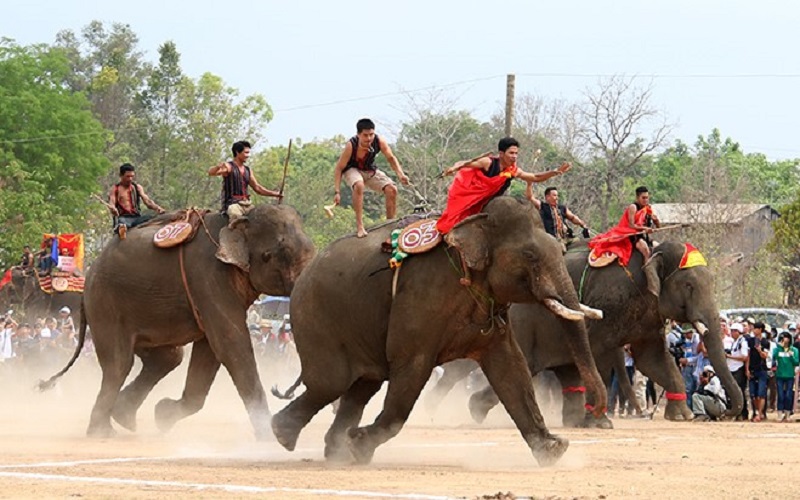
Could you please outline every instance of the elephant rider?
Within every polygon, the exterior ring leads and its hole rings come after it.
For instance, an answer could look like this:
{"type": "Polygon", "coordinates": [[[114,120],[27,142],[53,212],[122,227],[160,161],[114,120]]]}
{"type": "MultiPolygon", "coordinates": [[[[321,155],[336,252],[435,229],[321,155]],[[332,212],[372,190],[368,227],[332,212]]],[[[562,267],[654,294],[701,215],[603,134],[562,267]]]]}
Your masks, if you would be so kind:
{"type": "Polygon", "coordinates": [[[29,245],[24,245],[23,252],[20,260],[19,267],[26,273],[33,270],[34,264],[34,255],[29,245]]]}
{"type": "Polygon", "coordinates": [[[263,196],[282,198],[282,192],[270,190],[259,184],[251,169],[245,162],[249,159],[252,145],[247,141],[237,141],[232,146],[233,160],[210,167],[208,171],[208,176],[223,176],[221,195],[221,212],[227,214],[231,221],[244,215],[251,205],[248,187],[252,187],[255,192],[263,196]]]}
{"type": "Polygon", "coordinates": [[[127,162],[119,167],[120,181],[112,186],[109,196],[109,210],[117,220],[115,230],[119,235],[120,239],[125,239],[128,228],[132,228],[143,223],[152,218],[152,215],[142,215],[140,211],[140,205],[142,201],[148,207],[160,214],[166,211],[152,200],[145,192],[141,185],[135,182],[135,167],[127,162]]]}
{"type": "Polygon", "coordinates": [[[362,118],[356,123],[357,134],[348,140],[335,166],[334,172],[335,206],[341,202],[340,185],[342,178],[352,191],[353,208],[356,216],[357,232],[357,237],[363,237],[367,235],[363,222],[363,195],[365,187],[384,193],[387,219],[393,219],[396,215],[397,188],[393,181],[374,164],[375,159],[379,153],[383,153],[402,184],[409,185],[409,180],[385,139],[376,135],[374,122],[367,118],[362,118]]]}
{"type": "Polygon", "coordinates": [[[502,195],[508,188],[513,178],[518,178],[529,183],[544,181],[568,171],[572,166],[567,162],[554,170],[540,173],[528,173],[519,168],[516,163],[519,155],[519,142],[511,137],[505,137],[498,142],[498,156],[485,155],[471,160],[458,162],[444,171],[444,175],[450,175],[458,172],[449,190],[446,208],[437,223],[437,230],[443,234],[448,233],[456,224],[470,216],[479,213],[492,198],[502,195]]]}
{"type": "Polygon", "coordinates": [[[726,395],[720,381],[711,365],[707,365],[700,374],[700,387],[692,396],[692,409],[694,416],[694,421],[706,421],[720,418],[726,410],[726,395]]]}
{"type": "Polygon", "coordinates": [[[641,186],[636,189],[636,201],[627,207],[622,215],[618,224],[605,233],[597,236],[590,241],[589,246],[597,256],[607,252],[617,254],[620,258],[620,264],[627,266],[630,256],[632,245],[643,255],[645,263],[650,255],[650,243],[649,235],[656,228],[661,228],[660,221],[653,211],[649,203],[650,196],[647,187],[641,186]]]}
{"type": "Polygon", "coordinates": [[[559,197],[558,191],[556,187],[547,187],[544,192],[545,202],[544,204],[533,195],[532,183],[529,183],[526,192],[526,196],[534,205],[538,209],[546,231],[560,241],[565,241],[572,238],[571,231],[564,223],[566,219],[583,229],[582,234],[584,238],[589,238],[589,231],[587,225],[575,214],[564,205],[558,203],[559,197]]]}

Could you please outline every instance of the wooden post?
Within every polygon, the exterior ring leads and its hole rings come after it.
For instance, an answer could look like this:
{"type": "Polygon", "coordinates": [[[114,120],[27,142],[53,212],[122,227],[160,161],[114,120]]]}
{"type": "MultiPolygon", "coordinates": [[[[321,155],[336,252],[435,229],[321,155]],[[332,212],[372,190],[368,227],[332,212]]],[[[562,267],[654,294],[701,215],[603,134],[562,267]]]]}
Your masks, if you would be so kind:
{"type": "Polygon", "coordinates": [[[515,74],[508,74],[507,77],[506,98],[505,115],[505,136],[509,138],[512,134],[514,116],[515,82],[515,74]]]}

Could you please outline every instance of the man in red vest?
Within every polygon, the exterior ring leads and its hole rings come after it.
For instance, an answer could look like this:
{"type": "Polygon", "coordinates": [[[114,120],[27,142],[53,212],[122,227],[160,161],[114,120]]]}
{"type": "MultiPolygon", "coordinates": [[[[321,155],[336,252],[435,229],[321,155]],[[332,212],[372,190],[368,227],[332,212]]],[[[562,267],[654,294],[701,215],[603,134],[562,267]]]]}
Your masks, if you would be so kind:
{"type": "Polygon", "coordinates": [[[564,163],[555,170],[539,173],[528,173],[517,167],[516,163],[519,153],[519,142],[510,136],[499,140],[497,156],[485,155],[476,159],[458,162],[444,172],[445,176],[458,172],[450,188],[446,207],[437,224],[437,230],[445,235],[458,223],[470,216],[479,213],[492,198],[502,195],[509,187],[512,179],[518,178],[529,183],[541,182],[566,172],[572,167],[569,163],[564,163]]]}

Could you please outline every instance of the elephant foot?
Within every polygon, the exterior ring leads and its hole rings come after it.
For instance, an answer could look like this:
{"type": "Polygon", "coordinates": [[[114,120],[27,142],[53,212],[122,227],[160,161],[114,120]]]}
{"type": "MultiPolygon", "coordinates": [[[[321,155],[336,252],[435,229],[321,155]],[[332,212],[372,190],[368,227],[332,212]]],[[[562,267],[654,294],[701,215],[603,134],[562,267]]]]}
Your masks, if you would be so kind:
{"type": "Polygon", "coordinates": [[[326,444],[324,451],[325,458],[328,462],[340,464],[347,464],[354,463],[356,460],[347,445],[340,442],[334,443],[326,444]]]}
{"type": "Polygon", "coordinates": [[[688,421],[693,419],[693,414],[684,401],[669,401],[665,407],[664,418],[671,421],[688,421]]]}
{"type": "Polygon", "coordinates": [[[294,451],[297,441],[299,437],[300,429],[291,423],[286,421],[286,417],[283,412],[280,412],[272,418],[271,423],[272,432],[279,444],[289,451],[294,451]]]}
{"type": "Polygon", "coordinates": [[[115,437],[117,434],[111,425],[110,420],[102,424],[91,422],[87,430],[87,437],[100,439],[111,438],[115,437]]]}
{"type": "Polygon", "coordinates": [[[364,465],[370,463],[373,457],[376,448],[366,429],[362,428],[351,428],[348,432],[349,439],[348,442],[348,447],[356,464],[364,465]]]}
{"type": "Polygon", "coordinates": [[[272,441],[274,434],[271,430],[271,416],[268,415],[267,418],[258,418],[252,419],[254,430],[254,434],[257,441],[262,442],[268,441],[272,441]]]}
{"type": "Polygon", "coordinates": [[[534,457],[540,466],[545,467],[554,465],[566,451],[569,445],[569,440],[555,436],[549,435],[548,437],[542,438],[537,438],[529,445],[534,457]]]}
{"type": "Polygon", "coordinates": [[[125,405],[121,405],[117,404],[112,411],[112,418],[120,425],[124,428],[132,432],[136,432],[137,428],[136,415],[136,411],[125,405]]]}
{"type": "Polygon", "coordinates": [[[169,432],[181,417],[181,402],[168,398],[164,398],[157,403],[155,407],[155,418],[156,424],[159,430],[164,433],[169,432]]]}
{"type": "Polygon", "coordinates": [[[469,410],[472,418],[475,422],[480,424],[485,420],[487,416],[489,411],[492,407],[483,402],[480,397],[480,392],[472,395],[469,400],[469,410]]]}
{"type": "Polygon", "coordinates": [[[586,428],[609,429],[614,429],[613,422],[604,414],[599,417],[595,417],[591,412],[586,412],[582,425],[582,427],[586,428]]]}

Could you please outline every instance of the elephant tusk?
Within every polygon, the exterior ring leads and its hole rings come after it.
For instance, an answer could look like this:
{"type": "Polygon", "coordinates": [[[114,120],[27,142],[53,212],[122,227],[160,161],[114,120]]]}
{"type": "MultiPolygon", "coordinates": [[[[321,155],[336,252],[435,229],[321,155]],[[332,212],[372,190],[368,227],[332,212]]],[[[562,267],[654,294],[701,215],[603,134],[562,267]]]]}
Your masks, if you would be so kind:
{"type": "Polygon", "coordinates": [[[590,307],[584,304],[580,304],[580,310],[585,314],[586,318],[598,320],[603,319],[603,313],[601,310],[590,307]]]}
{"type": "Polygon", "coordinates": [[[584,312],[573,310],[565,306],[560,302],[554,299],[545,299],[544,304],[556,315],[568,320],[575,321],[579,321],[584,319],[585,315],[584,312]]]}
{"type": "Polygon", "coordinates": [[[698,332],[702,335],[705,335],[708,331],[708,329],[706,325],[701,321],[695,321],[693,324],[698,332]]]}

